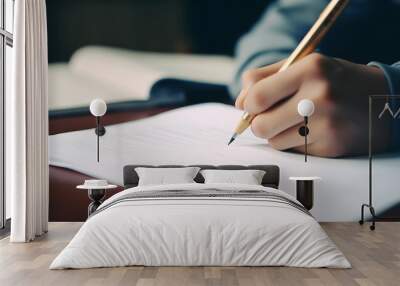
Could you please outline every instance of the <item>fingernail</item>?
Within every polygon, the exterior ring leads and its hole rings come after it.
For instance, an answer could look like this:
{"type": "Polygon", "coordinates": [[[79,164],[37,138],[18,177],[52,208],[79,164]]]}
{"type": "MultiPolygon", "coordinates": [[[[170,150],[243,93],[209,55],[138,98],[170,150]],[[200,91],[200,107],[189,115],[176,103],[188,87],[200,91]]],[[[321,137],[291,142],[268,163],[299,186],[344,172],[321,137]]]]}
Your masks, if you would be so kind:
{"type": "Polygon", "coordinates": [[[236,108],[241,109],[240,103],[243,102],[243,99],[240,98],[244,95],[245,91],[246,90],[242,89],[236,98],[235,105],[236,108]]]}
{"type": "Polygon", "coordinates": [[[243,96],[244,92],[243,88],[239,93],[237,97],[237,98],[241,98],[239,97],[243,96]]]}

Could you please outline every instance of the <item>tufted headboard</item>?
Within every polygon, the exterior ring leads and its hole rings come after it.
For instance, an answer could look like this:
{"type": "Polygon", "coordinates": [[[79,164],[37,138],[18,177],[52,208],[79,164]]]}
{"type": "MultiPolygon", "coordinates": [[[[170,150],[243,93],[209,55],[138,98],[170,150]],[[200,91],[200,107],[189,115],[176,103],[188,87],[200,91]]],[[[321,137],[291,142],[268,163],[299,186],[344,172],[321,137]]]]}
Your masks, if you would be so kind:
{"type": "MultiPolygon", "coordinates": [[[[262,180],[262,185],[267,187],[278,188],[280,175],[279,174],[279,167],[275,165],[251,165],[247,166],[237,165],[222,165],[218,166],[206,165],[188,165],[199,167],[202,169],[210,169],[233,170],[248,170],[254,169],[267,171],[262,180]]],[[[139,178],[137,172],[136,174],[135,168],[140,167],[154,168],[159,167],[168,168],[187,167],[182,165],[162,165],[158,166],[144,165],[128,165],[124,167],[123,172],[124,185],[125,189],[135,187],[138,185],[139,178]]],[[[200,173],[196,176],[195,181],[198,183],[203,183],[204,179],[200,173]]]]}

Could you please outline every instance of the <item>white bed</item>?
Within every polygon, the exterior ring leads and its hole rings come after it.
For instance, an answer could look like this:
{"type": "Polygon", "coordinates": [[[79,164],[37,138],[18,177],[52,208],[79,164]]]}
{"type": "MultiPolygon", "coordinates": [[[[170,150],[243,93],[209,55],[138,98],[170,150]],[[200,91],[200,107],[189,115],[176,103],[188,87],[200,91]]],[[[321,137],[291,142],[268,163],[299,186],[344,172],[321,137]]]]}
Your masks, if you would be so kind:
{"type": "Polygon", "coordinates": [[[196,265],[243,266],[280,266],[350,268],[350,264],[341,252],[329,238],[314,218],[298,207],[298,202],[291,196],[279,190],[262,186],[231,184],[206,184],[192,183],[133,187],[115,195],[103,203],[96,214],[88,219],[70,243],[51,264],[50,269],[106,267],[134,265],[157,266],[192,266],[196,265]],[[139,197],[149,194],[162,194],[167,191],[176,191],[175,196],[147,197],[139,197]],[[214,192],[224,192],[232,195],[221,197],[214,192]],[[261,197],[254,198],[251,191],[257,192],[261,197]],[[203,196],[191,196],[190,193],[206,194],[203,196]],[[216,196],[210,197],[210,192],[216,196]]]}

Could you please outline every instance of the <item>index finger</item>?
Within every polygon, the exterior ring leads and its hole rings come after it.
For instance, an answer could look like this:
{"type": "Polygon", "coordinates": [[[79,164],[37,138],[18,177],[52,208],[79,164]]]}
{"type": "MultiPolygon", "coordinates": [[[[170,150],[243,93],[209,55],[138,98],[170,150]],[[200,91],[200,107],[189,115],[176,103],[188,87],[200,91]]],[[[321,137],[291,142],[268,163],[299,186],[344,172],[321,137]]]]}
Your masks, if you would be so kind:
{"type": "Polygon", "coordinates": [[[255,69],[251,69],[244,72],[242,76],[242,89],[237,98],[235,104],[236,108],[240,109],[244,108],[243,104],[248,92],[252,85],[261,80],[279,71],[280,67],[282,66],[285,61],[286,60],[283,60],[276,63],[263,67],[255,69]]]}
{"type": "Polygon", "coordinates": [[[251,114],[258,114],[266,110],[282,100],[296,93],[301,85],[305,70],[305,65],[301,61],[291,66],[286,70],[272,75],[257,82],[250,88],[243,102],[244,109],[251,114]]]}

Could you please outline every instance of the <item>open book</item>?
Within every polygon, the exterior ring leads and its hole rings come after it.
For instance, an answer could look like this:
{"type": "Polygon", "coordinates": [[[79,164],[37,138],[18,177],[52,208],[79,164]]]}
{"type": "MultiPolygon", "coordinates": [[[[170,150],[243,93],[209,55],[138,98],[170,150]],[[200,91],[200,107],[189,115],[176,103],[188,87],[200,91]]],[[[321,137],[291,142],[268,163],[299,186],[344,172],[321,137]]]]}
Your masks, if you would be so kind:
{"type": "Polygon", "coordinates": [[[143,106],[144,102],[154,104],[186,104],[211,101],[226,102],[230,100],[226,85],[230,82],[233,69],[233,58],[222,56],[189,55],[179,54],[165,54],[133,51],[116,48],[91,46],[82,48],[76,51],[68,64],[49,64],[49,110],[62,110],[82,107],[86,108],[93,98],[102,98],[108,103],[115,103],[134,102],[143,106]]]}

